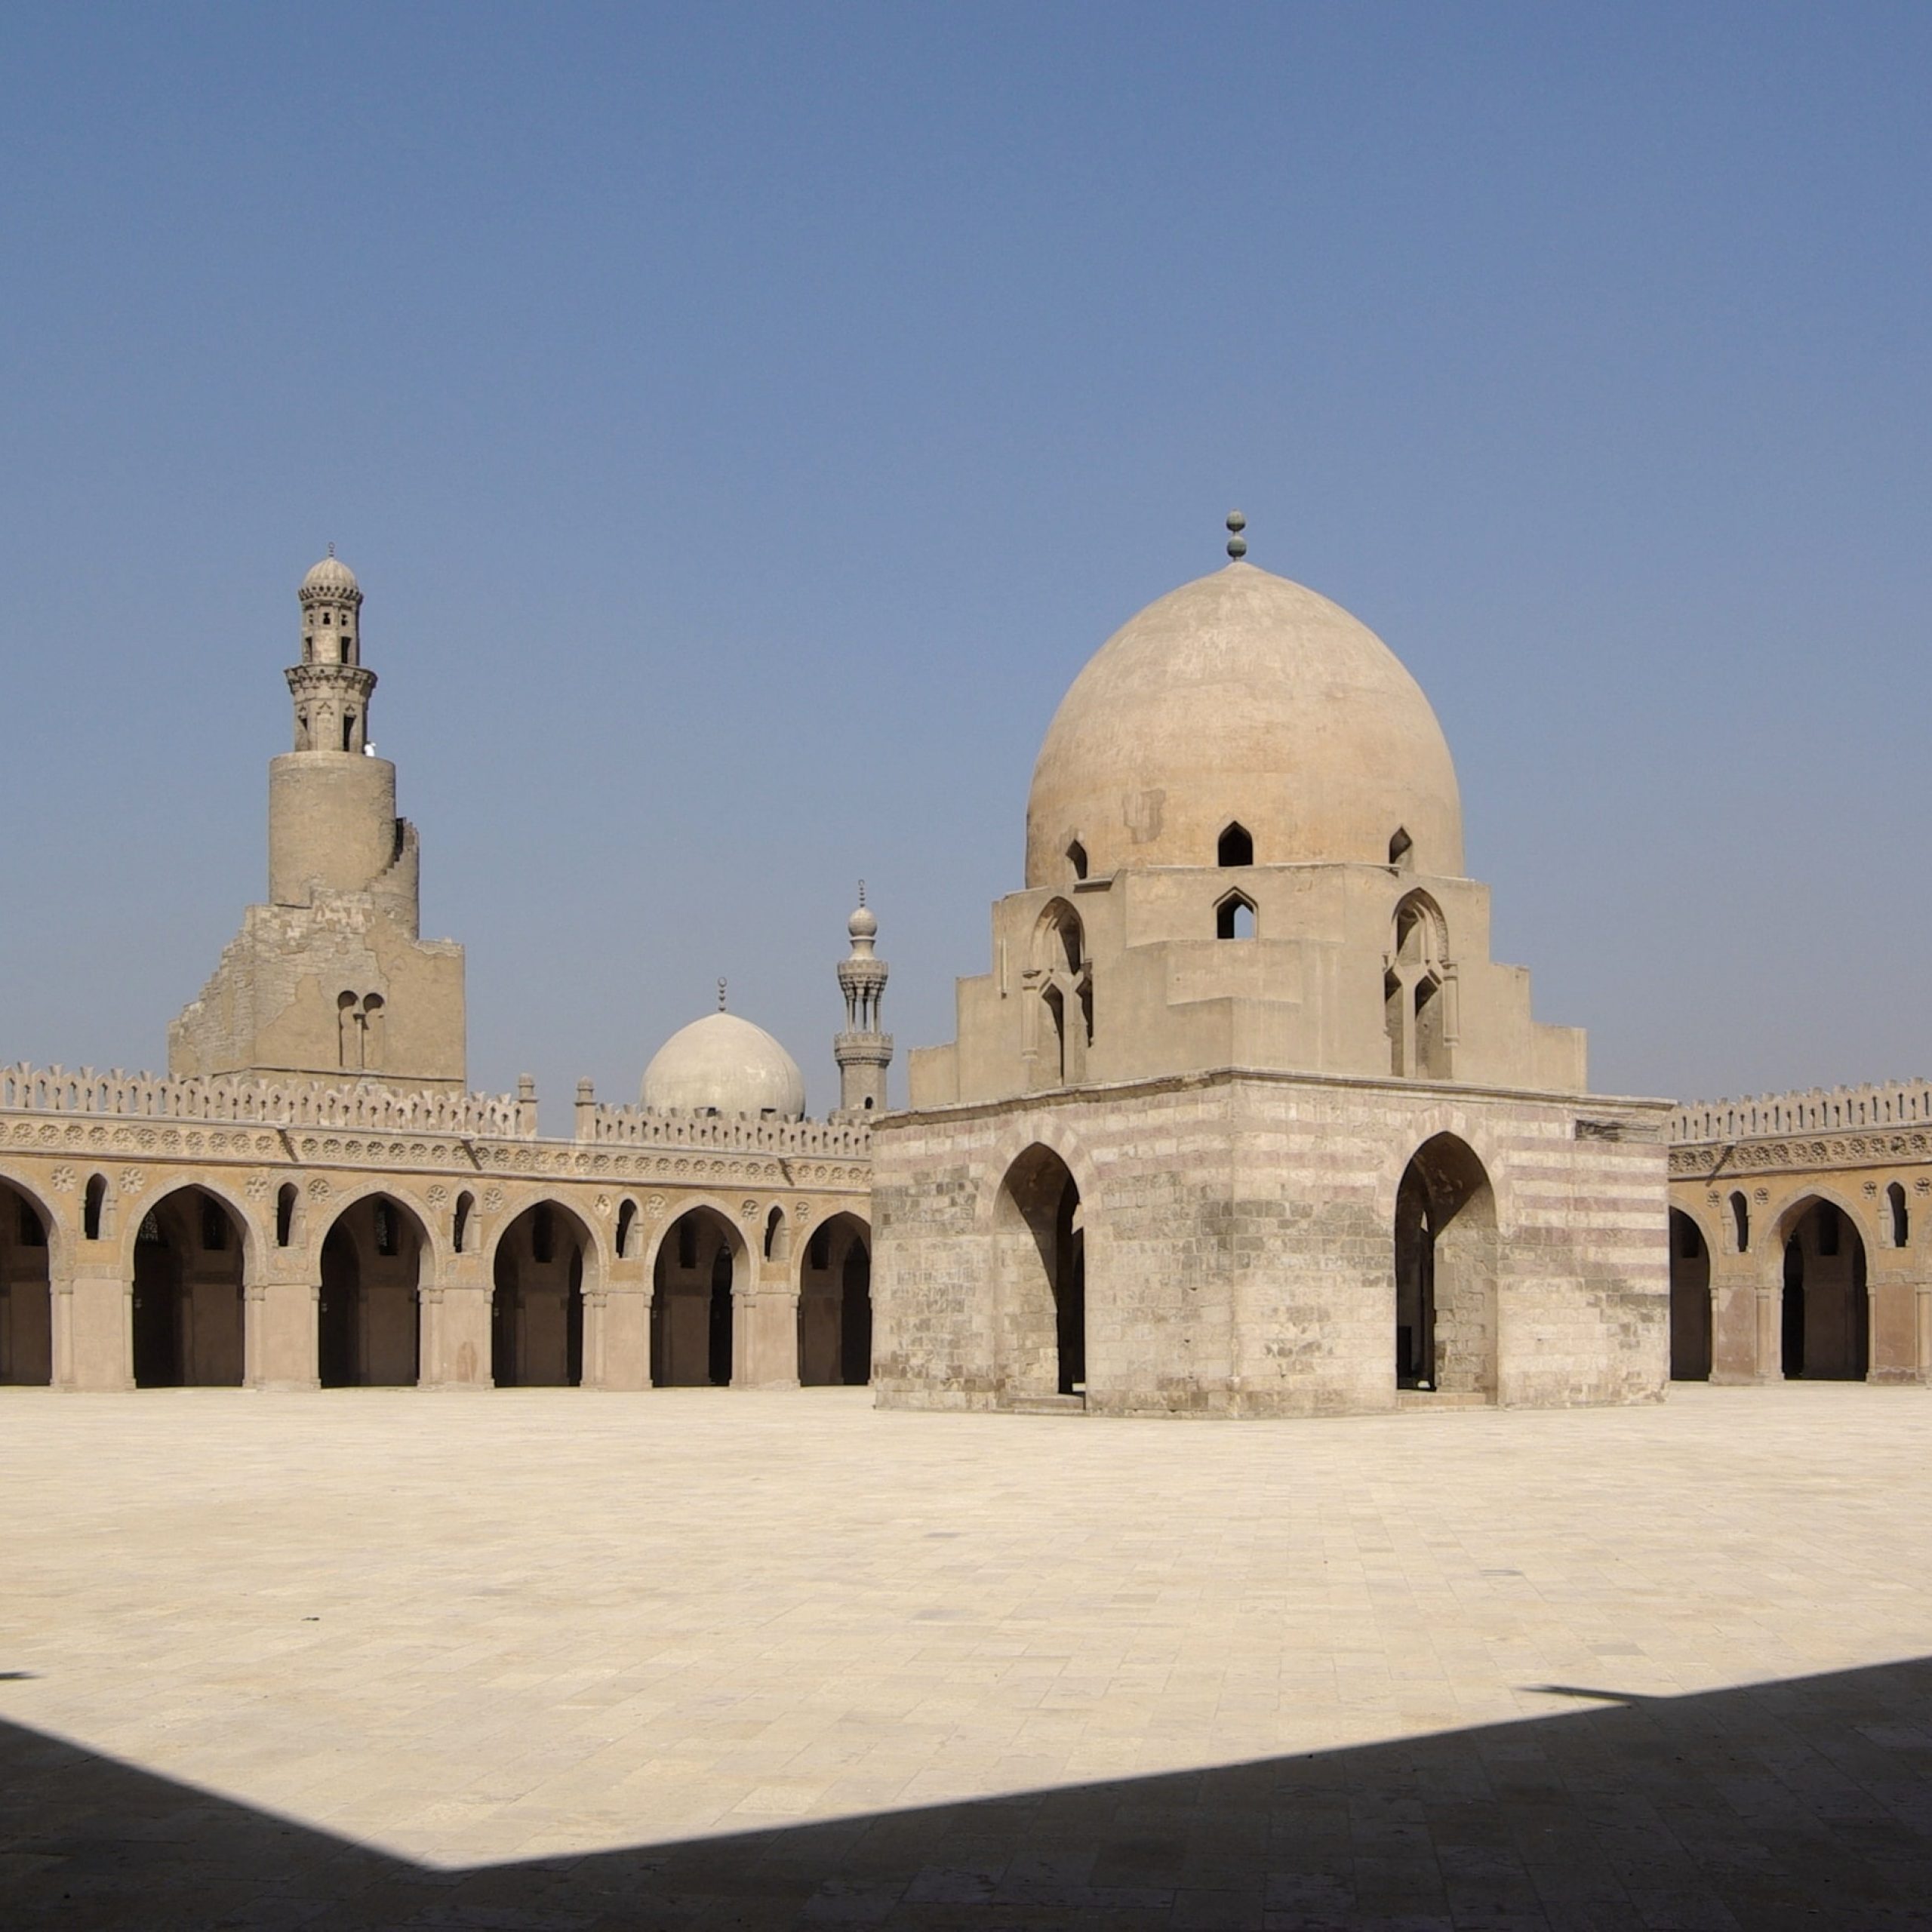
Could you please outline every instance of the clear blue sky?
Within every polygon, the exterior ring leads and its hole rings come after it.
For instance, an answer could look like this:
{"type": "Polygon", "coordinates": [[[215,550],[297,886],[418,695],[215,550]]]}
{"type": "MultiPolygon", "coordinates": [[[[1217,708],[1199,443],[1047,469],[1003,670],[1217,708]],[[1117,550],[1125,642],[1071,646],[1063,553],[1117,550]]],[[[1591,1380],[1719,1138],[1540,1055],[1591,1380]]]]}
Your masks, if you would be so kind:
{"type": "Polygon", "coordinates": [[[1219,561],[1222,514],[1245,509],[1254,560],[1336,597],[1386,636],[1433,697],[1459,760],[1472,872],[1494,886],[1497,955],[1533,968],[1540,1017],[1589,1026],[1600,1087],[1687,1094],[1932,1072],[1931,934],[1919,823],[1927,771],[1932,10],[1920,5],[1057,7],[23,6],[2,13],[0,552],[8,595],[0,1055],[149,1066],[264,881],[265,762],[285,746],[296,582],[331,539],[362,578],[376,735],[423,836],[426,931],[468,943],[473,1081],[536,1072],[557,1131],[577,1074],[629,1099],[650,1051],[731,976],[734,1005],[786,1039],[826,1104],[844,918],[865,875],[894,971],[887,1014],[903,1049],[950,1035],[952,977],[986,967],[988,902],[1020,883],[1024,792],[1040,734],[1078,665],[1135,608],[1219,561]]]}

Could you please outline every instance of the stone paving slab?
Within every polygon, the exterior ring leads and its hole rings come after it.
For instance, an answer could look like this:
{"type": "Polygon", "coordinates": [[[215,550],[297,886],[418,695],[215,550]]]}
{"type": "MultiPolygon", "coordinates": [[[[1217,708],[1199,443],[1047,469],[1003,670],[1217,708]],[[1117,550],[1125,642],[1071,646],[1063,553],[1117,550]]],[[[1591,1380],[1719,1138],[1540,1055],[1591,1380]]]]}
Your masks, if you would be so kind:
{"type": "Polygon", "coordinates": [[[195,1390],[92,1398],[0,1390],[0,1479],[10,1529],[0,1586],[0,1921],[70,1927],[1624,1927],[1932,1925],[1932,1398],[1924,1390],[1802,1384],[1758,1390],[1679,1387],[1661,1408],[1226,1424],[875,1412],[860,1391],[254,1394],[195,1390]]]}

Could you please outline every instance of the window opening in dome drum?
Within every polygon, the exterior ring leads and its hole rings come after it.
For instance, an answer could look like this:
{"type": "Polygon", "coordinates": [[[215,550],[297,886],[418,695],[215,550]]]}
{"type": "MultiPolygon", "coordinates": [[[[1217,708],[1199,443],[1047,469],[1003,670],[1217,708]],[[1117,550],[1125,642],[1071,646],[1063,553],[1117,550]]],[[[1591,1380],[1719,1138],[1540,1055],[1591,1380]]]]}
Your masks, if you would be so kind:
{"type": "Polygon", "coordinates": [[[1084,845],[1076,839],[1066,848],[1066,855],[1075,881],[1085,881],[1088,872],[1088,858],[1084,845]]]}
{"type": "Polygon", "coordinates": [[[1401,866],[1405,863],[1413,848],[1413,841],[1405,829],[1398,826],[1390,838],[1388,850],[1389,863],[1392,866],[1401,866]]]}
{"type": "Polygon", "coordinates": [[[1217,845],[1217,865],[1223,868],[1249,866],[1254,863],[1254,844],[1251,834],[1238,822],[1230,823],[1220,834],[1217,845]]]}

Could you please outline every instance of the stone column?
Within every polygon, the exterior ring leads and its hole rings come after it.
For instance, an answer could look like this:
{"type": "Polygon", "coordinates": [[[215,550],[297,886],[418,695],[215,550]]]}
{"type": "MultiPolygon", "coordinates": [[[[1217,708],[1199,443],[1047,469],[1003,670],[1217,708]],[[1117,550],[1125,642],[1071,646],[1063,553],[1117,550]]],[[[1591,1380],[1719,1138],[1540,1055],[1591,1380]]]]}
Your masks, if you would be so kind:
{"type": "Polygon", "coordinates": [[[54,1382],[57,1387],[78,1391],[118,1392],[133,1389],[132,1287],[123,1276],[118,1257],[109,1243],[82,1241],[72,1263],[50,1268],[54,1330],[54,1382]]]}
{"type": "Polygon", "coordinates": [[[747,1386],[770,1389],[795,1389],[798,1386],[798,1294],[786,1261],[760,1263],[758,1284],[742,1302],[749,1331],[749,1347],[743,1377],[747,1386]]]}
{"type": "Polygon", "coordinates": [[[248,1386],[263,1390],[303,1391],[319,1389],[318,1325],[321,1283],[303,1275],[294,1278],[253,1282],[245,1287],[245,1378],[248,1386]]]}
{"type": "Polygon", "coordinates": [[[1776,1287],[1761,1284],[1756,1289],[1758,1340],[1756,1380],[1764,1383],[1779,1380],[1783,1377],[1781,1285],[1776,1287]]]}
{"type": "Polygon", "coordinates": [[[1752,1383],[1763,1380],[1758,1287],[1749,1256],[1712,1253],[1709,1289],[1712,1306],[1712,1381],[1715,1383],[1752,1383]]]}
{"type": "Polygon", "coordinates": [[[1912,1271],[1914,1259],[1911,1249],[1868,1249],[1869,1380],[1878,1383],[1908,1383],[1920,1380],[1921,1324],[1919,1309],[1921,1288],[1912,1271]]]}
{"type": "Polygon", "coordinates": [[[105,1241],[81,1241],[72,1263],[48,1256],[48,1286],[54,1301],[54,1388],[109,1393],[134,1387],[134,1285],[122,1277],[119,1259],[105,1241]]]}
{"type": "MultiPolygon", "coordinates": [[[[592,1380],[589,1297],[586,1295],[586,1384],[610,1390],[641,1390],[651,1386],[650,1338],[651,1291],[641,1255],[613,1262],[609,1280],[597,1298],[599,1303],[595,1383],[592,1380]]],[[[631,1241],[634,1248],[644,1245],[640,1235],[634,1231],[631,1241]]]]}
{"type": "Polygon", "coordinates": [[[426,1324],[425,1347],[421,1375],[422,1386],[441,1389],[488,1389],[494,1386],[491,1370],[491,1283],[484,1277],[481,1256],[467,1254],[452,1260],[447,1279],[422,1291],[426,1301],[433,1302],[433,1314],[426,1324]],[[429,1345],[433,1336],[434,1353],[429,1345]]]}

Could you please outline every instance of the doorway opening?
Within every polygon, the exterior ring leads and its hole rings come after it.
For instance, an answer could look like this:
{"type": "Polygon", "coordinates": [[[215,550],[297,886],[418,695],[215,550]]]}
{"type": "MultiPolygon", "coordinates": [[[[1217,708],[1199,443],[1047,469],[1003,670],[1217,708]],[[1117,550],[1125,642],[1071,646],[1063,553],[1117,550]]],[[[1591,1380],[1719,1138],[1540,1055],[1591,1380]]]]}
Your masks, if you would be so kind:
{"type": "Polygon", "coordinates": [[[1411,1160],[1398,1186],[1394,1235],[1396,1382],[1399,1389],[1495,1397],[1497,1389],[1497,1284],[1498,1243],[1494,1194],[1485,1171],[1473,1150],[1454,1134],[1441,1134],[1426,1142],[1411,1160]]]}
{"type": "Polygon", "coordinates": [[[217,1196],[197,1186],[187,1186],[162,1197],[146,1211],[138,1227],[134,1250],[132,1320],[134,1377],[137,1386],[240,1386],[244,1380],[244,1235],[237,1218],[217,1196]]]}
{"type": "Polygon", "coordinates": [[[1073,1397],[1084,1402],[1088,1393],[1084,1226],[1080,1191],[1070,1171],[1058,1154],[1036,1143],[1014,1161],[1001,1184],[995,1209],[997,1377],[1000,1400],[1073,1397]]]}
{"type": "Polygon", "coordinates": [[[1830,1201],[1813,1199],[1788,1224],[1784,1251],[1782,1317],[1783,1370],[1786,1379],[1863,1380],[1866,1377],[1869,1358],[1869,1308],[1865,1244],[1850,1217],[1830,1201]]]}
{"type": "Polygon", "coordinates": [[[324,1387],[411,1386],[420,1380],[420,1266],[427,1236],[414,1214],[386,1195],[354,1201],[333,1223],[322,1244],[318,1322],[318,1377],[324,1387]]]}
{"type": "Polygon", "coordinates": [[[798,1331],[798,1380],[804,1386],[865,1386],[871,1379],[870,1231],[858,1217],[840,1213],[818,1224],[809,1238],[800,1271],[798,1331]]]}
{"type": "Polygon", "coordinates": [[[544,1201],[525,1209],[506,1227],[498,1242],[493,1261],[492,1378],[497,1386],[571,1386],[581,1385],[583,1374],[584,1279],[592,1241],[586,1226],[570,1209],[544,1201]]]}
{"type": "Polygon", "coordinates": [[[654,1266],[651,1324],[651,1380],[656,1386],[728,1386],[734,1380],[735,1290],[739,1266],[749,1265],[735,1231],[724,1215],[711,1208],[701,1207],[688,1210],[667,1229],[659,1245],[654,1266]]]}

